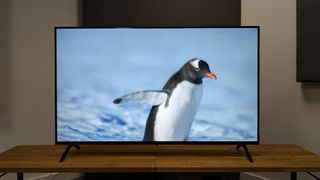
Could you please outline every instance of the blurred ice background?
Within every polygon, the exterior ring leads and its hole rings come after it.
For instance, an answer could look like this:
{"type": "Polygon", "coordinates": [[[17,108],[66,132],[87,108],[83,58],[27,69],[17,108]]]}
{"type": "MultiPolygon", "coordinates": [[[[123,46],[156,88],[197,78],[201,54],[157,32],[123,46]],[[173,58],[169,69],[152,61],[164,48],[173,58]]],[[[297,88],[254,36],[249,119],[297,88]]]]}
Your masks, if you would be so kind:
{"type": "Polygon", "coordinates": [[[204,79],[204,92],[202,101],[188,137],[188,141],[257,141],[257,30],[253,28],[177,29],[57,29],[57,138],[58,142],[75,141],[142,141],[146,120],[151,107],[143,104],[132,104],[116,105],[111,102],[119,96],[139,90],[157,90],[161,89],[170,76],[174,73],[188,60],[197,57],[203,59],[208,62],[212,72],[216,74],[218,80],[204,79]]]}

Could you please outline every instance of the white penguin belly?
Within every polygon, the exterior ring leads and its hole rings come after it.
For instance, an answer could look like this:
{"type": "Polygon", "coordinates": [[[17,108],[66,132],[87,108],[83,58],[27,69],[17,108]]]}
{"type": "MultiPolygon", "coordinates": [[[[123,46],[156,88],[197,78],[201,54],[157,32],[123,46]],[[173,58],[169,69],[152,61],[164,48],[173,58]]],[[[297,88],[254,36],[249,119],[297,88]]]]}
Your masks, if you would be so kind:
{"type": "Polygon", "coordinates": [[[189,132],[195,116],[199,105],[202,98],[202,84],[197,85],[186,81],[181,81],[174,89],[169,99],[167,107],[165,102],[160,105],[157,112],[155,124],[154,129],[154,137],[155,141],[183,141],[186,139],[189,132]]]}

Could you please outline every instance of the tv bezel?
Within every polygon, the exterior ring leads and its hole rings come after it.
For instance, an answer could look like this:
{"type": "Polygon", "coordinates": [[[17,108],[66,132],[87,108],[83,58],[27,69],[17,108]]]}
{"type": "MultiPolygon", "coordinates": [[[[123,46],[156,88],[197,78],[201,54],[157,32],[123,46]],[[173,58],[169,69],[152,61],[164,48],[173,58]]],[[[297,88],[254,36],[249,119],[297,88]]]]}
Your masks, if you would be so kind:
{"type": "Polygon", "coordinates": [[[109,145],[113,144],[118,145],[128,145],[149,144],[153,145],[164,144],[183,145],[194,144],[192,145],[198,144],[202,144],[233,145],[243,144],[250,145],[255,145],[260,144],[260,26],[181,26],[173,27],[175,26],[163,27],[130,27],[126,26],[108,27],[87,27],[65,26],[55,26],[54,29],[54,82],[55,90],[54,95],[55,103],[54,108],[55,106],[55,145],[68,145],[72,144],[83,145],[109,145]],[[181,29],[186,28],[184,29],[193,28],[253,28],[257,29],[257,141],[58,141],[57,132],[58,131],[57,126],[57,120],[58,122],[57,115],[57,30],[60,29],[121,29],[119,28],[134,29],[181,29]]]}

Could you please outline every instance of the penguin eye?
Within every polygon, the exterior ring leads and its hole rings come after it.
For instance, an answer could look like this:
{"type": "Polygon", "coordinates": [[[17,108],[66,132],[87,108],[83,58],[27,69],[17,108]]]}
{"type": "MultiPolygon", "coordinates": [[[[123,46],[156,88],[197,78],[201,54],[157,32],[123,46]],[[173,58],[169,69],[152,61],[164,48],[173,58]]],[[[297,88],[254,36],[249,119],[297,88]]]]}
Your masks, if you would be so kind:
{"type": "Polygon", "coordinates": [[[194,70],[199,71],[199,68],[197,67],[194,68],[196,69],[194,70]]]}

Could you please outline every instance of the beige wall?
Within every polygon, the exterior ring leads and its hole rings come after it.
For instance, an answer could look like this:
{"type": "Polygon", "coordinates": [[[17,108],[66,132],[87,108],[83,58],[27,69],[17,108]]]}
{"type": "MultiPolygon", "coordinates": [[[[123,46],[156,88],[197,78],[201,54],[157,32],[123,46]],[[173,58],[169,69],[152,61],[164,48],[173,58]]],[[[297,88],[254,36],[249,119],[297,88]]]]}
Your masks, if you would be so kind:
{"type": "MultiPolygon", "coordinates": [[[[78,0],[0,0],[0,101],[0,152],[19,144],[54,144],[54,74],[53,67],[54,49],[53,26],[74,26],[78,24],[78,0]]],[[[261,143],[290,143],[302,146],[320,155],[320,145],[318,139],[320,135],[320,85],[303,85],[295,82],[296,58],[296,0],[242,0],[242,25],[261,25],[261,31],[261,76],[260,80],[261,88],[261,143]]]]}
{"type": "Polygon", "coordinates": [[[261,137],[262,143],[291,143],[300,145],[320,155],[320,145],[319,141],[320,135],[320,84],[305,84],[296,82],[296,0],[242,0],[242,25],[261,25],[261,56],[260,60],[261,76],[260,80],[261,84],[261,137]]]}
{"type": "MultiPolygon", "coordinates": [[[[261,54],[260,58],[261,78],[260,77],[261,87],[261,143],[290,143],[299,145],[315,153],[320,154],[320,145],[319,141],[320,135],[320,84],[304,84],[296,82],[296,0],[242,0],[242,25],[261,25],[261,54]]],[[[257,173],[258,176],[266,177],[272,179],[285,179],[284,174],[279,174],[257,173]]],[[[313,179],[303,173],[299,173],[300,179],[313,179]]]]}
{"type": "MultiPolygon", "coordinates": [[[[0,152],[17,145],[28,144],[54,144],[54,65],[54,26],[76,26],[78,23],[78,0],[0,0],[0,103],[0,152]]],[[[10,174],[0,179],[14,179],[15,176],[10,174]]],[[[31,177],[34,175],[30,175],[26,177],[31,177]]]]}
{"type": "Polygon", "coordinates": [[[8,6],[9,2],[0,0],[0,129],[1,131],[5,131],[8,127],[9,115],[9,109],[10,99],[9,101],[10,93],[10,81],[8,77],[10,72],[9,71],[9,60],[8,62],[9,56],[8,50],[9,40],[9,32],[7,26],[9,26],[8,6]]]}
{"type": "Polygon", "coordinates": [[[0,109],[10,107],[8,112],[2,112],[0,122],[0,151],[19,144],[54,144],[54,69],[54,26],[65,25],[73,26],[78,24],[78,7],[77,0],[27,0],[0,0],[1,4],[1,29],[6,32],[1,34],[1,38],[5,38],[5,41],[0,41],[1,48],[4,52],[1,53],[1,70],[6,70],[6,72],[1,74],[1,86],[3,81],[10,87],[1,87],[1,98],[8,99],[5,101],[1,101],[0,109]]]}
{"type": "Polygon", "coordinates": [[[262,143],[295,143],[295,138],[293,134],[295,130],[295,121],[296,117],[295,112],[295,104],[294,91],[300,84],[295,82],[296,44],[296,31],[295,22],[296,24],[295,0],[242,0],[242,25],[260,25],[260,38],[260,88],[261,138],[262,143]]]}

